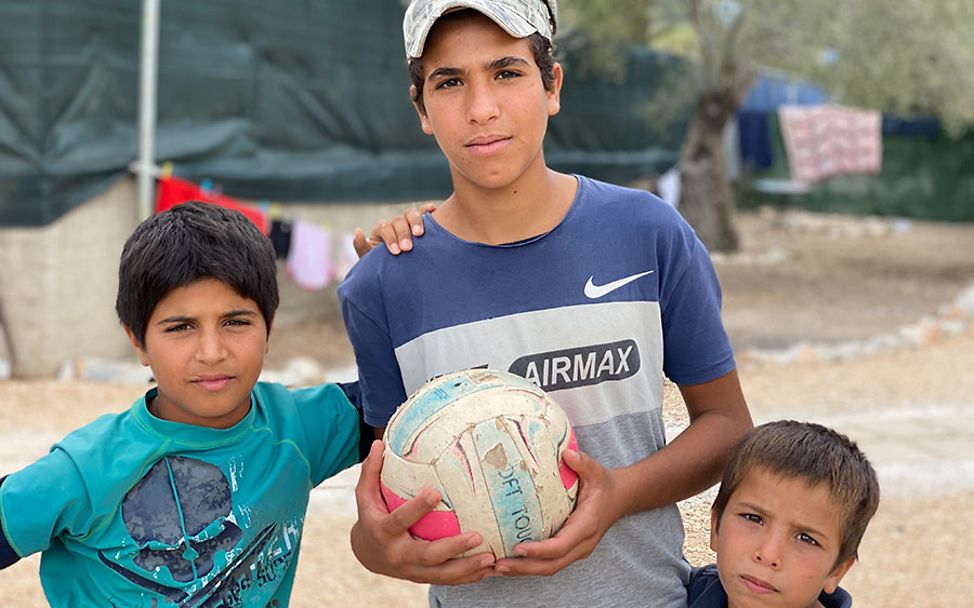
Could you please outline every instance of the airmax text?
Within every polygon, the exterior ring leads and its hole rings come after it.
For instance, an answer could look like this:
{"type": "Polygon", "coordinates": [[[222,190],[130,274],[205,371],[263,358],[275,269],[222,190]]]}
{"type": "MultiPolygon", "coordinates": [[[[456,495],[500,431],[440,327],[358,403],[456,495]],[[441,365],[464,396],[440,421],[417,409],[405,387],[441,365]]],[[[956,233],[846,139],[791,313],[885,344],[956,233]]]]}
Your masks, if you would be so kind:
{"type": "Polygon", "coordinates": [[[526,378],[547,391],[553,391],[597,384],[611,380],[620,380],[631,377],[639,371],[641,363],[638,347],[632,339],[622,341],[547,352],[520,357],[510,366],[509,371],[526,378]]]}

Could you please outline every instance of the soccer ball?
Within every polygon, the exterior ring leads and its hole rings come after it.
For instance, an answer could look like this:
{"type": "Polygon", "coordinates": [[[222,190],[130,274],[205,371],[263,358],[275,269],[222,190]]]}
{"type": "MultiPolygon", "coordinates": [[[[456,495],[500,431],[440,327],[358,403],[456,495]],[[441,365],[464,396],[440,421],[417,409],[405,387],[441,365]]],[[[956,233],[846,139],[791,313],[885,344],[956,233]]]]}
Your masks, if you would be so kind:
{"type": "Polygon", "coordinates": [[[433,540],[470,531],[480,532],[484,542],[464,555],[491,551],[498,559],[512,555],[518,542],[541,540],[556,533],[574,508],[578,487],[577,475],[560,459],[565,448],[578,449],[565,412],[535,384],[508,372],[476,368],[442,376],[423,385],[396,410],[385,431],[381,492],[391,511],[418,494],[425,487],[435,488],[443,499],[433,510],[409,529],[415,537],[433,540]]]}

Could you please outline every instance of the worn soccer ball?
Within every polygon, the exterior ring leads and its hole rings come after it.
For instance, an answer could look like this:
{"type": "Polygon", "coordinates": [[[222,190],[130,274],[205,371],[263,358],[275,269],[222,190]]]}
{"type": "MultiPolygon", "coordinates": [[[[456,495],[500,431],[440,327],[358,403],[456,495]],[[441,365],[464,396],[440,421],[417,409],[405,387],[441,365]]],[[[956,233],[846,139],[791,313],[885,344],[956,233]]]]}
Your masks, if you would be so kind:
{"type": "Polygon", "coordinates": [[[480,532],[484,543],[464,555],[491,551],[498,559],[512,555],[517,543],[545,539],[558,532],[576,504],[578,477],[560,458],[566,448],[578,449],[565,412],[538,386],[512,373],[476,368],[439,377],[422,386],[398,408],[385,429],[381,492],[391,511],[418,494],[425,487],[436,488],[442,499],[435,509],[409,529],[415,537],[432,540],[471,531],[480,532]]]}

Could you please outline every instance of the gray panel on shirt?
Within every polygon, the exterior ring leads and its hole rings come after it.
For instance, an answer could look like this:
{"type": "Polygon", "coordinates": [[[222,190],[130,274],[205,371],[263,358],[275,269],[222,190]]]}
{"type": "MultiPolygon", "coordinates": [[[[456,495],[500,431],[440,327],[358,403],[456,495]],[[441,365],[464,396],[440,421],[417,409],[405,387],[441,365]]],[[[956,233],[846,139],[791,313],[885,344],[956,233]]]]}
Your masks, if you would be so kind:
{"type": "Polygon", "coordinates": [[[660,409],[662,401],[662,333],[659,304],[655,302],[608,302],[565,307],[508,315],[442,329],[425,334],[396,348],[396,352],[406,393],[410,394],[431,378],[462,369],[484,367],[513,371],[534,381],[547,391],[565,409],[576,428],[607,421],[615,416],[660,409]]]}
{"type": "MultiPolygon", "coordinates": [[[[483,367],[513,371],[539,384],[564,408],[572,422],[581,449],[609,468],[629,465],[661,449],[666,444],[662,418],[662,329],[658,302],[619,301],[562,307],[503,316],[430,332],[395,349],[407,394],[434,377],[466,368],[483,367]]],[[[637,606],[686,607],[685,587],[690,568],[681,558],[684,533],[681,519],[675,504],[621,519],[608,532],[593,555],[552,577],[502,577],[457,587],[432,587],[431,605],[448,606],[564,605],[567,597],[577,606],[622,607],[637,606]]]]}

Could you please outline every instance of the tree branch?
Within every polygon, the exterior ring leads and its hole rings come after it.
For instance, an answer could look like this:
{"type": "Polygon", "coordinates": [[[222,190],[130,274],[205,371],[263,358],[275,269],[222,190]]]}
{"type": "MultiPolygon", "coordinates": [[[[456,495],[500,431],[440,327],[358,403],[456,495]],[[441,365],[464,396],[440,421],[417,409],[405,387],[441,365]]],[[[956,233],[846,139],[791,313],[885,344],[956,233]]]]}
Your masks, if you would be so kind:
{"type": "Polygon", "coordinates": [[[700,46],[705,88],[709,88],[712,84],[717,82],[716,65],[716,61],[714,56],[712,34],[708,30],[703,13],[701,4],[705,0],[690,0],[691,19],[699,41],[700,46]]]}

